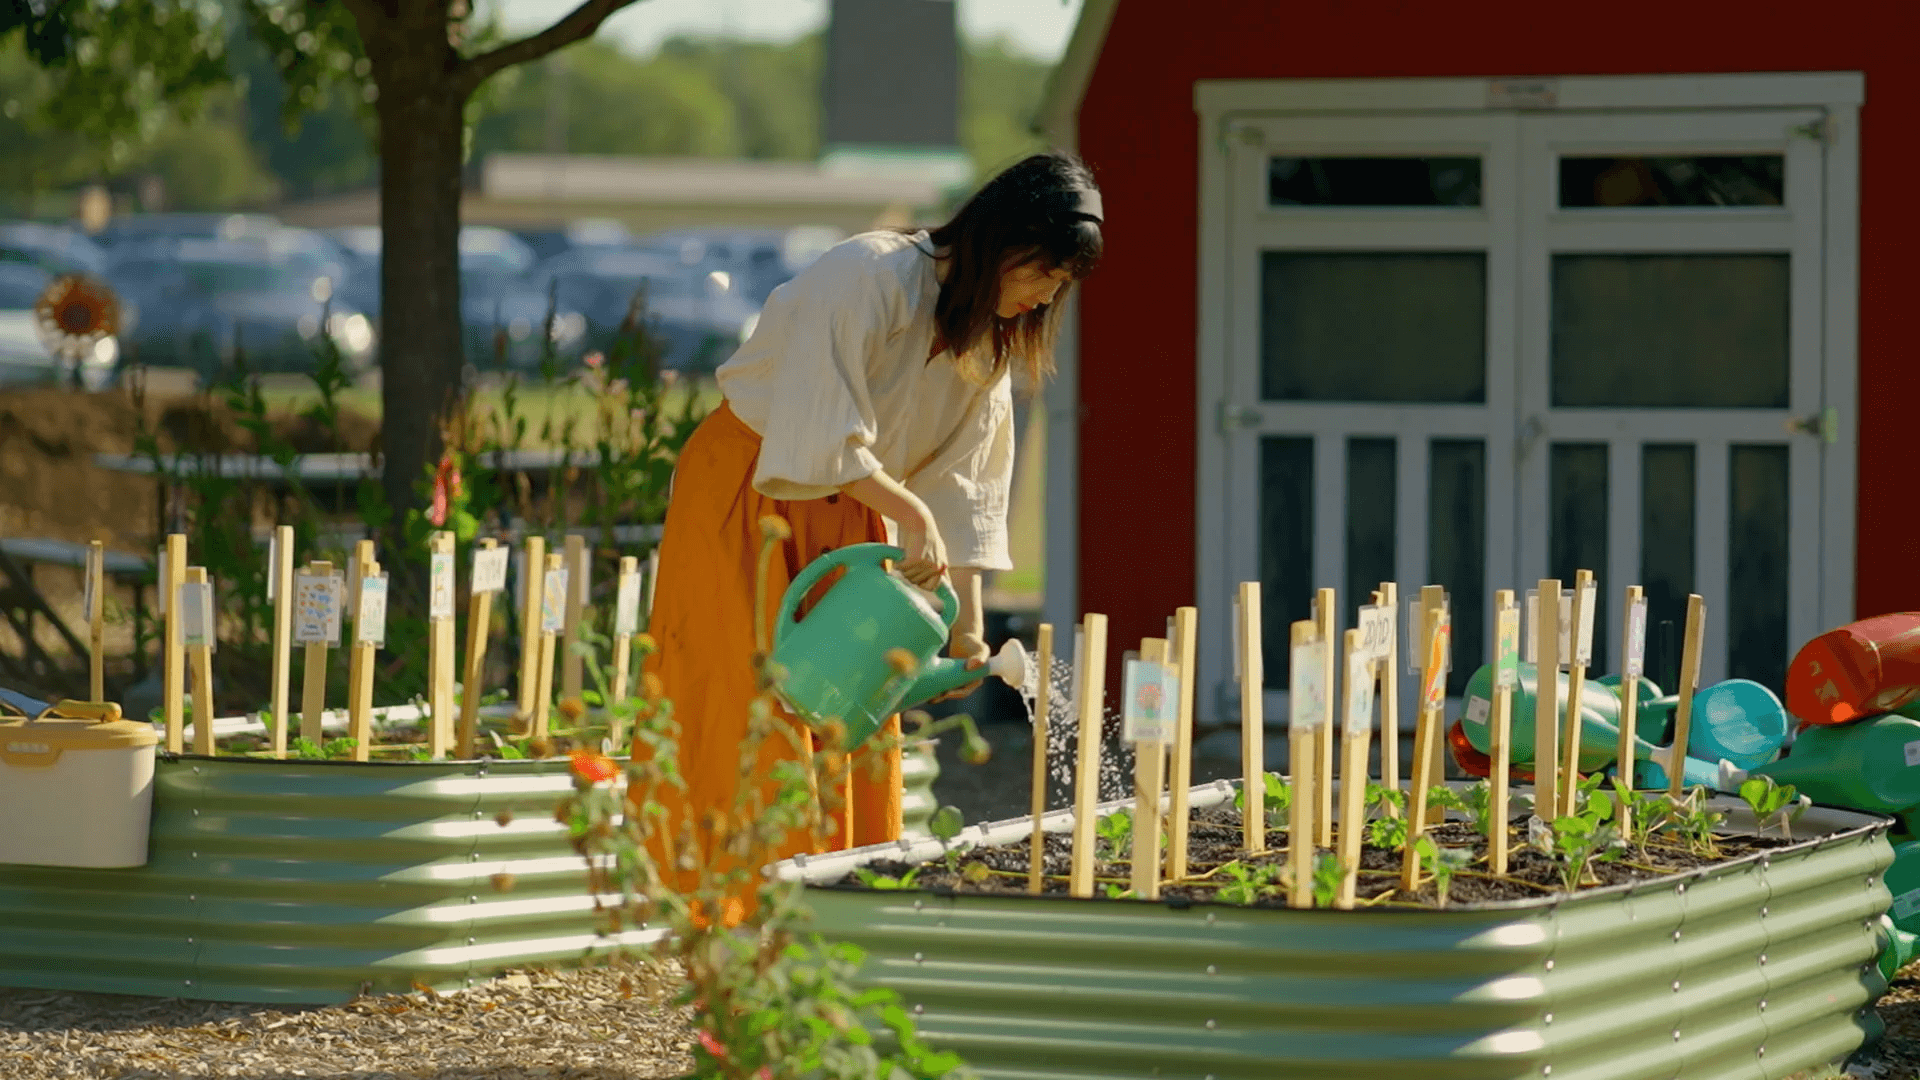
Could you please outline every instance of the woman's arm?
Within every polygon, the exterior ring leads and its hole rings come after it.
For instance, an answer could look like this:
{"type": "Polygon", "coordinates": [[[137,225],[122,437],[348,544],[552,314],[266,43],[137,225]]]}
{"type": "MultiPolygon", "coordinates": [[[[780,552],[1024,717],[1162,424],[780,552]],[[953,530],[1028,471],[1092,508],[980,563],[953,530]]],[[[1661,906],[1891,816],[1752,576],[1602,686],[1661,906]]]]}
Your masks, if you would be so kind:
{"type": "Polygon", "coordinates": [[[882,470],[877,471],[841,487],[841,491],[896,523],[900,532],[900,546],[906,553],[906,558],[898,569],[907,580],[924,589],[933,589],[948,570],[945,546],[931,513],[924,501],[882,470]]]}

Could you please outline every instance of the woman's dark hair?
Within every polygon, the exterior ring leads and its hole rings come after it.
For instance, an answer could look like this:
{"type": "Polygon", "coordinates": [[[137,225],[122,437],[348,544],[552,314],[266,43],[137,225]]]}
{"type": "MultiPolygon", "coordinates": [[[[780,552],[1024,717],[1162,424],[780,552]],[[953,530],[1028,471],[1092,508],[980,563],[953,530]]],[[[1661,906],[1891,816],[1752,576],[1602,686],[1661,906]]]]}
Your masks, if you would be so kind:
{"type": "Polygon", "coordinates": [[[975,193],[946,224],[930,231],[931,242],[951,264],[935,304],[936,350],[950,348],[963,376],[983,386],[1016,360],[1031,389],[1053,372],[1052,354],[1066,300],[1074,283],[1092,270],[1102,256],[1102,205],[1092,173],[1076,155],[1056,150],[1027,157],[996,175],[975,193]],[[1049,303],[1012,318],[999,318],[996,311],[1001,272],[1036,260],[1048,270],[1067,269],[1072,276],[1049,303]]]}

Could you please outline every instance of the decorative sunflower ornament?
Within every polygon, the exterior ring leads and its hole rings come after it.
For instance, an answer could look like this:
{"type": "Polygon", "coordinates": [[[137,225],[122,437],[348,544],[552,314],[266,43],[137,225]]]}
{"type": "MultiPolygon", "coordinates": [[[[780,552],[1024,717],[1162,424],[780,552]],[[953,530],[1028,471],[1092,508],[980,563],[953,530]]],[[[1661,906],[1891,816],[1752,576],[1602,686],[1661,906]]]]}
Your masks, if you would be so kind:
{"type": "Polygon", "coordinates": [[[35,322],[40,340],[54,358],[62,362],[68,371],[76,371],[83,362],[96,357],[103,343],[117,333],[120,323],[120,304],[111,289],[98,279],[82,274],[68,274],[57,278],[42,292],[34,307],[35,322]]]}

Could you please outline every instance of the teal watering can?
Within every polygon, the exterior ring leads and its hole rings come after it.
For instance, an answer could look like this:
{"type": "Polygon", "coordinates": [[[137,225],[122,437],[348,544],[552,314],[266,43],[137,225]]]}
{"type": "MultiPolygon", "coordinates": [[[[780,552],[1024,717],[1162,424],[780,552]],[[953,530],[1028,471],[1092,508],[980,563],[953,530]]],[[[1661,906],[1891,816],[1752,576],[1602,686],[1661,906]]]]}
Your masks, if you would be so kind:
{"type": "Polygon", "coordinates": [[[886,569],[885,562],[905,559],[902,549],[881,543],[862,543],[828,552],[805,567],[788,587],[776,619],[771,659],[785,671],[776,691],[793,712],[815,726],[834,719],[846,726],[845,747],[864,744],[889,716],[992,674],[1017,689],[1026,683],[1029,666],[1026,652],[1017,640],[1008,641],[985,670],[968,670],[962,660],[940,657],[959,612],[959,600],[945,582],[931,595],[886,569]],[[842,567],[846,572],[802,619],[797,615],[800,603],[827,575],[842,567]],[[899,649],[914,661],[906,673],[897,670],[889,655],[899,649]]]}

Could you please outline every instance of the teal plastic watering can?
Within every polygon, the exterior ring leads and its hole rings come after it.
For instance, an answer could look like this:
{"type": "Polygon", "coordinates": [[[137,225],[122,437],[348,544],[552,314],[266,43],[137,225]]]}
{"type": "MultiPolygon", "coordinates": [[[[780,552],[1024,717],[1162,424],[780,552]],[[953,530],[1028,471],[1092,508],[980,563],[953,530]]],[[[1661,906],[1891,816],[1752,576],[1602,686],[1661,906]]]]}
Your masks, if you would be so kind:
{"type": "Polygon", "coordinates": [[[968,670],[963,661],[940,656],[959,611],[959,600],[945,582],[931,595],[886,569],[885,562],[905,559],[902,549],[878,542],[841,547],[816,559],[796,576],[785,593],[775,624],[772,660],[785,671],[776,692],[795,713],[814,726],[836,719],[846,728],[845,745],[850,748],[866,742],[889,716],[991,674],[1018,688],[1027,682],[1027,653],[1017,640],[1007,642],[985,670],[968,670]],[[798,605],[827,575],[843,567],[846,572],[801,619],[798,605]],[[914,662],[902,673],[889,657],[899,649],[914,662]]]}
{"type": "MultiPolygon", "coordinates": [[[[1614,763],[1618,748],[1620,700],[1618,687],[1612,681],[1594,680],[1583,682],[1581,701],[1581,743],[1577,759],[1579,772],[1590,774],[1614,763]]],[[[1535,714],[1537,671],[1534,664],[1517,664],[1518,685],[1512,699],[1512,725],[1510,731],[1510,759],[1515,765],[1531,766],[1534,756],[1535,714]]],[[[1635,788],[1649,789],[1666,785],[1664,766],[1673,751],[1649,741],[1644,732],[1659,732],[1665,718],[1657,713],[1643,724],[1644,713],[1637,713],[1634,749],[1636,761],[1635,788]]],[[[1488,754],[1492,736],[1489,727],[1492,668],[1482,665],[1467,682],[1463,730],[1476,749],[1488,754]]],[[[1720,778],[1715,764],[1682,754],[1683,783],[1714,786],[1720,778]]],[[[1639,684],[1639,702],[1642,709],[1653,703],[1659,689],[1643,679],[1639,684]]],[[[1563,710],[1571,679],[1566,672],[1557,672],[1559,707],[1563,710]]]]}

